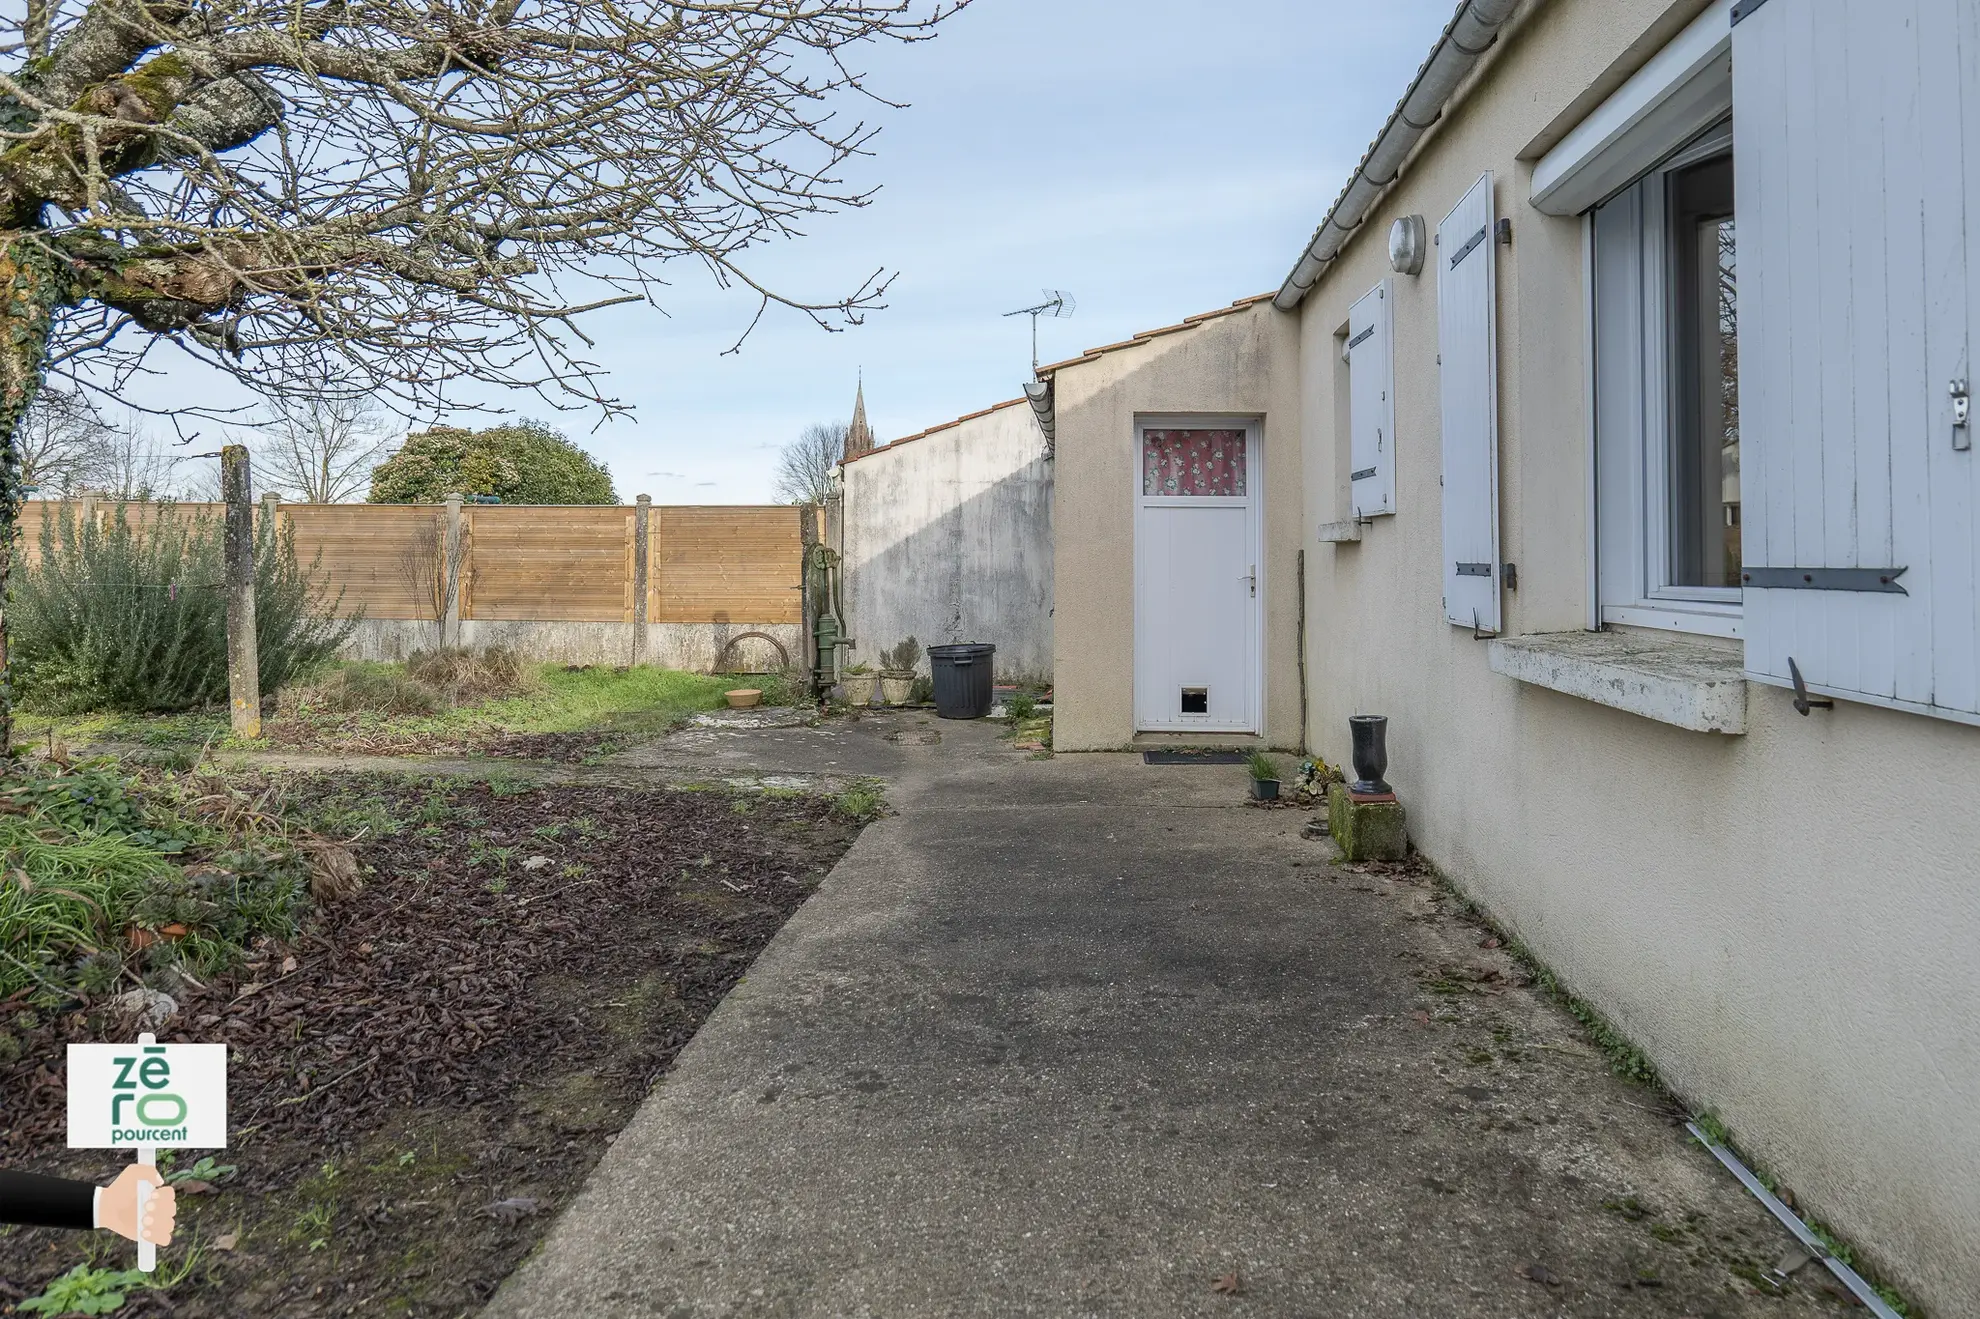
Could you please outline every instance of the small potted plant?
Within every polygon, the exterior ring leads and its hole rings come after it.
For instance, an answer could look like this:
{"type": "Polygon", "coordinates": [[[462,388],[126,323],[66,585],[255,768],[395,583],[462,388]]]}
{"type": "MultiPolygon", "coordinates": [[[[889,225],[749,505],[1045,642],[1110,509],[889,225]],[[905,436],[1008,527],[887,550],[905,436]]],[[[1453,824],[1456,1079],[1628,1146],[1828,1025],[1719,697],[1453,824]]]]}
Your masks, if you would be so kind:
{"type": "Polygon", "coordinates": [[[889,706],[900,706],[909,702],[915,685],[916,670],[922,651],[920,643],[911,635],[895,646],[882,652],[879,684],[883,702],[889,706]]]}
{"type": "Polygon", "coordinates": [[[848,704],[856,708],[871,706],[874,698],[877,680],[869,665],[864,662],[857,662],[847,666],[843,674],[842,683],[848,704]]]}
{"type": "Polygon", "coordinates": [[[1280,783],[1278,767],[1271,757],[1262,751],[1252,751],[1246,761],[1251,781],[1251,798],[1257,801],[1275,801],[1279,798],[1280,783]]]}

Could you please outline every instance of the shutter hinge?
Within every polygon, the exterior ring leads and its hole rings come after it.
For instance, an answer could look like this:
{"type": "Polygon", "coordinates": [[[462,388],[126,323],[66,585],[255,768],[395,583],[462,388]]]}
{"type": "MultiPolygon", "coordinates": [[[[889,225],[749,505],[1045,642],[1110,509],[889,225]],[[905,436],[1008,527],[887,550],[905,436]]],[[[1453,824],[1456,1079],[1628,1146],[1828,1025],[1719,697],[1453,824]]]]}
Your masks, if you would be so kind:
{"type": "Polygon", "coordinates": [[[1741,574],[1742,585],[1755,589],[1845,591],[1910,594],[1897,580],[1908,568],[1746,567],[1741,574]]]}

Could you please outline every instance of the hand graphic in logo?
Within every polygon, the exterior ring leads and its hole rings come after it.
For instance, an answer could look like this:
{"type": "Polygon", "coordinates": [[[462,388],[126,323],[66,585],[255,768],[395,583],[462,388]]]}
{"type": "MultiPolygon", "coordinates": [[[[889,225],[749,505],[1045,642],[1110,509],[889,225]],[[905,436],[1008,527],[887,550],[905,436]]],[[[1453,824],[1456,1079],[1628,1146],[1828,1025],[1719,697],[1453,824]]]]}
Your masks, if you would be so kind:
{"type": "Polygon", "coordinates": [[[110,1186],[103,1188],[96,1200],[96,1226],[113,1231],[129,1240],[139,1241],[141,1227],[143,1240],[162,1246],[170,1244],[176,1216],[176,1190],[165,1183],[155,1167],[135,1165],[124,1168],[110,1186]],[[152,1187],[145,1205],[142,1225],[138,1221],[138,1188],[140,1181],[152,1187]]]}
{"type": "Polygon", "coordinates": [[[134,1241],[166,1246],[170,1243],[176,1216],[176,1193],[150,1165],[134,1165],[125,1168],[108,1187],[99,1188],[89,1182],[0,1170],[0,1223],[79,1229],[101,1227],[134,1241]],[[149,1187],[140,1225],[139,1186],[149,1187]]]}

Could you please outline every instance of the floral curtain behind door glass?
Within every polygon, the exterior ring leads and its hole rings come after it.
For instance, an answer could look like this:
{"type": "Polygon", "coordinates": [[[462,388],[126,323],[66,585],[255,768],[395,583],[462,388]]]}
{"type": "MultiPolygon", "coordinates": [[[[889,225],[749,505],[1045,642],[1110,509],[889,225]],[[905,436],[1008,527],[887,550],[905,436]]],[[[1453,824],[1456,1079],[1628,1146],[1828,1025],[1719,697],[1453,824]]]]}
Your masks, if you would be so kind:
{"type": "Polygon", "coordinates": [[[1245,433],[1239,429],[1149,430],[1143,431],[1143,495],[1198,496],[1245,496],[1245,433]]]}

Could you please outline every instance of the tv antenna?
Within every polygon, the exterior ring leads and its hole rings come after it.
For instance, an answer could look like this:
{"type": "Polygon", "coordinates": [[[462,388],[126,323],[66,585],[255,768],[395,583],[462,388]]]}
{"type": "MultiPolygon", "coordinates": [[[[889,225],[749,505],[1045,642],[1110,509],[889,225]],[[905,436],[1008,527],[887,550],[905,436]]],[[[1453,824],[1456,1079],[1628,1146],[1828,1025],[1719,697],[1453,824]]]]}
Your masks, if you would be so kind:
{"type": "Polygon", "coordinates": [[[1002,314],[1006,318],[1019,315],[1028,315],[1031,319],[1032,347],[1032,364],[1035,377],[1038,369],[1037,334],[1037,321],[1042,314],[1057,319],[1069,318],[1077,308],[1073,295],[1062,290],[1042,290],[1046,300],[1037,305],[1002,314]]]}

